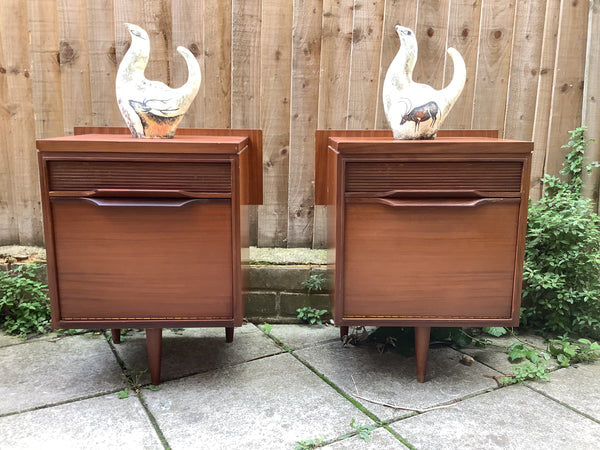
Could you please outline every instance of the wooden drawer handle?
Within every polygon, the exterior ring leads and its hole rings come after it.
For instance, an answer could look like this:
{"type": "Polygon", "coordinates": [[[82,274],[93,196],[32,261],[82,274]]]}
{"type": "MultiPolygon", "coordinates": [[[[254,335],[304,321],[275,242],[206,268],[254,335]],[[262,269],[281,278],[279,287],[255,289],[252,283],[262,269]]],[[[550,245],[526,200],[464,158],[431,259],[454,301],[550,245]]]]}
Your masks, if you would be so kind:
{"type": "Polygon", "coordinates": [[[520,198],[477,198],[473,199],[457,198],[434,198],[417,199],[413,198],[403,199],[381,198],[354,198],[346,200],[350,203],[372,203],[381,204],[392,207],[475,207],[487,204],[500,203],[520,203],[520,198]]]}
{"type": "Polygon", "coordinates": [[[161,198],[157,199],[153,198],[101,198],[73,197],[69,198],[65,197],[53,198],[52,202],[61,201],[81,201],[92,204],[99,207],[163,207],[174,208],[182,207],[194,203],[213,203],[223,201],[218,199],[167,199],[161,198]]]}

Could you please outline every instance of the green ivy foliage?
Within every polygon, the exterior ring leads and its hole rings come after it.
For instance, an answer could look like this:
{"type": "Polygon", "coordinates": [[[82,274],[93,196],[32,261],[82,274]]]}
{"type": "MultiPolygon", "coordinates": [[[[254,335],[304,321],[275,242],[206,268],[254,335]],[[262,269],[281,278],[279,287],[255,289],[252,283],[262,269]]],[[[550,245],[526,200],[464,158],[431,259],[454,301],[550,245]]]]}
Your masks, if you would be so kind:
{"type": "Polygon", "coordinates": [[[47,285],[35,279],[35,272],[38,266],[34,264],[19,265],[14,269],[8,271],[0,272],[0,327],[10,334],[21,335],[46,333],[50,325],[50,313],[48,297],[46,293],[47,285]]]}
{"type": "Polygon", "coordinates": [[[530,205],[526,241],[523,286],[523,306],[521,316],[523,325],[550,332],[564,334],[570,333],[600,337],[600,218],[594,211],[594,206],[591,200],[583,197],[582,192],[584,170],[588,172],[599,165],[595,162],[584,167],[584,156],[588,142],[585,137],[585,127],[571,131],[571,137],[567,145],[562,147],[569,149],[561,174],[566,178],[547,175],[543,176],[544,195],[539,201],[530,205]]]}

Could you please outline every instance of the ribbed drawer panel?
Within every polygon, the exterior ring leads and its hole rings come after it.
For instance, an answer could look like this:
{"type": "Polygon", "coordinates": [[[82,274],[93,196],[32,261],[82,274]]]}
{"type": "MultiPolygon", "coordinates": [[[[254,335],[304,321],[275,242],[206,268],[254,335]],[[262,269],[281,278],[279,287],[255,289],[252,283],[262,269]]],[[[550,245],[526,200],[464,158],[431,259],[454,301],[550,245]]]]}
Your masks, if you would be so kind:
{"type": "Polygon", "coordinates": [[[51,161],[48,163],[50,191],[73,191],[99,189],[173,189],[194,192],[231,192],[231,167],[229,163],[159,162],[106,161],[51,161]]]}
{"type": "Polygon", "coordinates": [[[346,192],[358,192],[373,193],[397,190],[475,190],[486,192],[520,192],[522,167],[522,162],[388,162],[348,162],[346,168],[346,192]]]}

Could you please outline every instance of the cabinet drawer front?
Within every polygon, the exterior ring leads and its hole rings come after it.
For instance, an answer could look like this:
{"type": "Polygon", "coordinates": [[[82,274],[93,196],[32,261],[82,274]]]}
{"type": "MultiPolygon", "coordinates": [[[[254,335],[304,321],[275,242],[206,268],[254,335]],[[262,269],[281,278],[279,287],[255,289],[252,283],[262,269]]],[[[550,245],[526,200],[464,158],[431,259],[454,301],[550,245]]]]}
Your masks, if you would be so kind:
{"type": "Polygon", "coordinates": [[[379,194],[391,191],[450,191],[454,190],[465,191],[478,191],[483,193],[498,192],[519,194],[521,187],[522,162],[515,162],[486,161],[482,162],[347,162],[346,167],[346,174],[345,191],[351,193],[379,194]]]}
{"type": "Polygon", "coordinates": [[[517,221],[520,207],[519,201],[510,201],[486,204],[472,207],[391,207],[379,204],[346,204],[346,215],[343,311],[343,318],[372,317],[406,319],[511,319],[513,312],[513,298],[515,286],[517,221]]]}
{"type": "Polygon", "coordinates": [[[227,200],[197,200],[178,207],[153,206],[127,207],[98,205],[82,199],[59,199],[51,203],[54,220],[54,242],[59,250],[56,255],[57,289],[60,308],[60,320],[73,321],[122,320],[174,320],[233,319],[233,267],[231,202],[227,200]]]}
{"type": "Polygon", "coordinates": [[[50,191],[83,191],[97,189],[124,189],[180,190],[191,192],[231,192],[231,165],[227,162],[153,162],[131,161],[58,161],[48,161],[49,185],[50,191]]]}

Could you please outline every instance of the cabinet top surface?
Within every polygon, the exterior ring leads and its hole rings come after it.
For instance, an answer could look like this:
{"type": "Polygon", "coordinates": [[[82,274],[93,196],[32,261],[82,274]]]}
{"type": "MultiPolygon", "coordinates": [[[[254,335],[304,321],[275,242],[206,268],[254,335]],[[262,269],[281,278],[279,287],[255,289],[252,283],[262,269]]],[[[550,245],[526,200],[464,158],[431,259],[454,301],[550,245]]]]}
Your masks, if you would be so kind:
{"type": "Polygon", "coordinates": [[[80,135],[42,139],[36,141],[37,148],[44,152],[112,152],[177,153],[226,154],[238,154],[248,146],[249,140],[247,136],[211,136],[189,135],[176,136],[171,139],[141,139],[122,134],[84,134],[80,135]]]}
{"type": "Polygon", "coordinates": [[[402,153],[464,153],[530,153],[533,149],[533,142],[510,140],[487,137],[442,137],[432,140],[398,140],[387,137],[356,137],[334,136],[329,138],[329,147],[341,154],[353,155],[402,153]]]}

